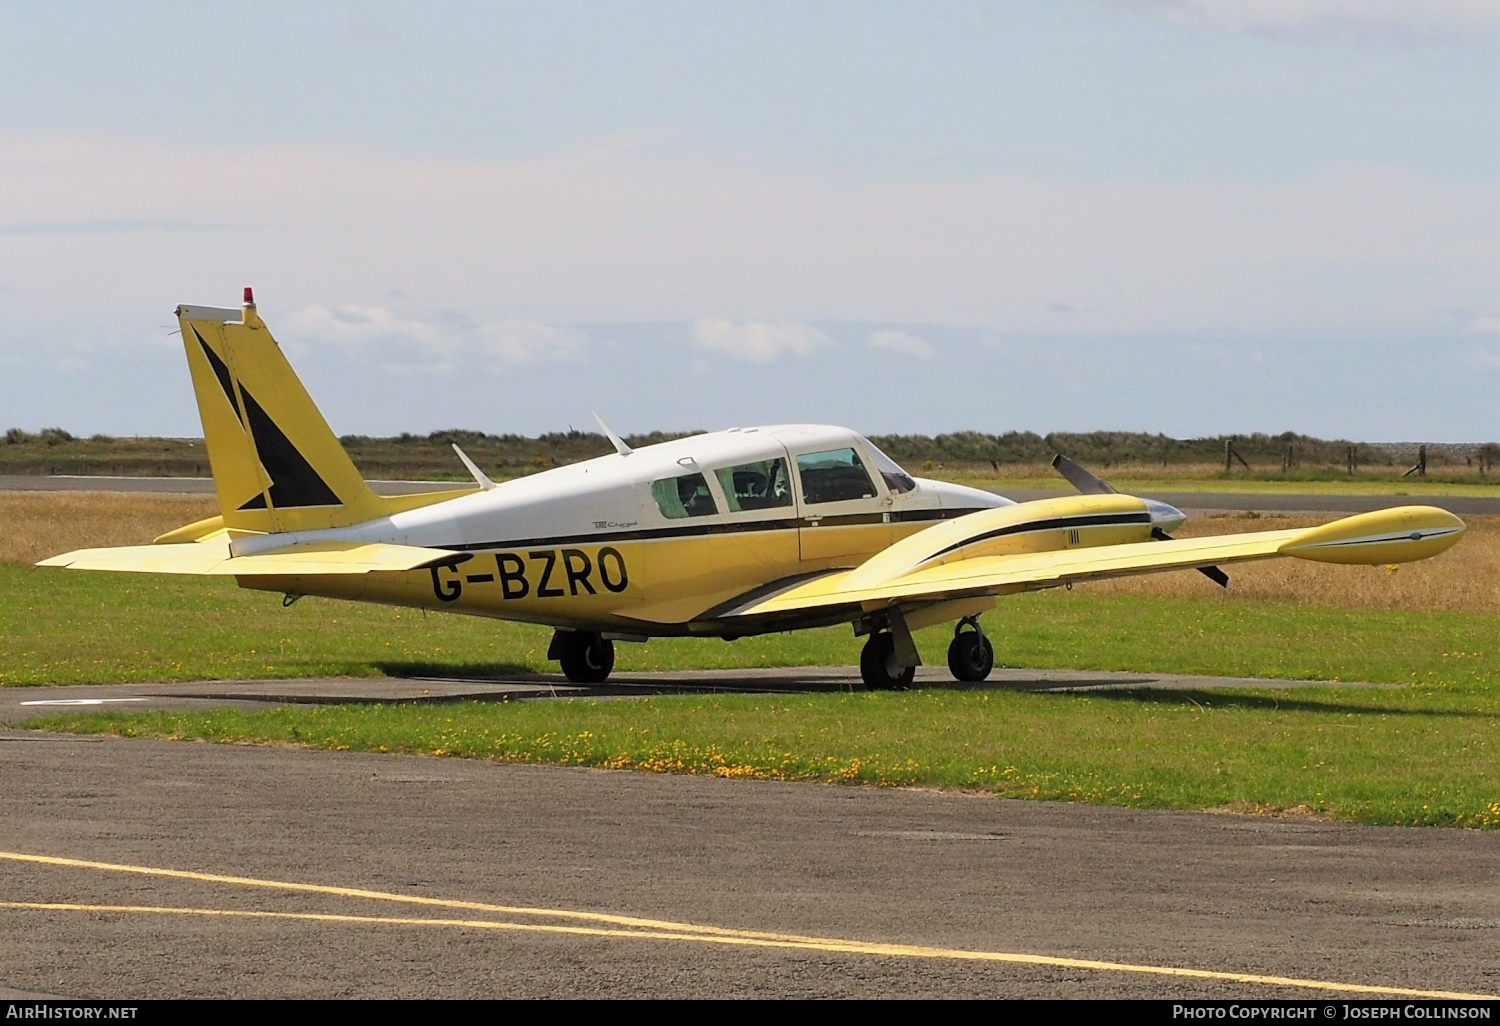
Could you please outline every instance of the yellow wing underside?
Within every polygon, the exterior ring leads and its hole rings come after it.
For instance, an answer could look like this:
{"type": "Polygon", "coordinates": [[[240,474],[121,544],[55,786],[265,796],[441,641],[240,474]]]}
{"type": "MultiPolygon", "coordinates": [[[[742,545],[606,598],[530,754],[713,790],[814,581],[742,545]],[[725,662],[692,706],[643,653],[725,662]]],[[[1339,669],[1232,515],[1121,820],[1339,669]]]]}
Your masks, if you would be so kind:
{"type": "Polygon", "coordinates": [[[444,550],[390,544],[324,543],[250,555],[232,556],[228,539],[180,544],[163,544],[78,550],[44,560],[37,565],[72,569],[188,575],[212,575],[227,576],[363,574],[375,571],[407,571],[461,558],[467,554],[444,550]]]}

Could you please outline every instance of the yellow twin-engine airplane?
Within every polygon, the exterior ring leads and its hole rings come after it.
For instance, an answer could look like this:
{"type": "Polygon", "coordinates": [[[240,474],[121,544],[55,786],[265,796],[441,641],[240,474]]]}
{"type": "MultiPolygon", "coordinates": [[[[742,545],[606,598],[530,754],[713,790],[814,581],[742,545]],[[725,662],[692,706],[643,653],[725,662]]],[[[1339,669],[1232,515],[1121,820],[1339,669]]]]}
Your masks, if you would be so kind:
{"type": "Polygon", "coordinates": [[[1219,564],[1281,556],[1345,564],[1386,564],[1426,558],[1455,544],[1465,525],[1447,511],[1416,505],[1353,516],[1318,527],[1176,540],[1168,534],[1187,518],[1169,505],[1122,494],[1061,456],[1053,463],[1083,494],[1019,504],[985,491],[912,477],[859,433],[818,424],[733,428],[633,450],[600,422],[616,453],[497,485],[459,451],[478,487],[395,497],[379,497],[366,485],[259,317],[248,288],[240,310],[182,306],[177,310],[222,514],[166,534],[148,546],[79,550],[39,564],[80,569],[233,576],[242,587],[280,592],[290,601],[308,595],[435,609],[544,624],[556,629],[548,654],[574,682],[601,682],[614,666],[614,641],[666,636],[737,637],[844,623],[868,638],[861,659],[862,678],[870,688],[904,688],[921,661],[910,632],[925,625],[957,621],[947,663],[958,680],[982,681],[993,668],[993,651],[977,620],[1000,596],[1092,579],[1191,568],[1227,585],[1219,564]]]}

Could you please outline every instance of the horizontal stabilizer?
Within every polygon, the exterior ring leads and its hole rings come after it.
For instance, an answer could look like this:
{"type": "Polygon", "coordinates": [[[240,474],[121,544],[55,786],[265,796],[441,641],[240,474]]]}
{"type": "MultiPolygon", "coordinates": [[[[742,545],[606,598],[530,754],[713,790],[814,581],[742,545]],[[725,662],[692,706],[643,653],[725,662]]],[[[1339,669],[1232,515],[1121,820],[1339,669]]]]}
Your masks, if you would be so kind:
{"type": "Polygon", "coordinates": [[[37,566],[89,570],[211,576],[300,576],[362,574],[377,571],[407,571],[467,559],[467,553],[403,545],[342,542],[303,545],[249,555],[232,556],[227,540],[201,543],[168,544],[75,550],[40,562],[37,566]]]}

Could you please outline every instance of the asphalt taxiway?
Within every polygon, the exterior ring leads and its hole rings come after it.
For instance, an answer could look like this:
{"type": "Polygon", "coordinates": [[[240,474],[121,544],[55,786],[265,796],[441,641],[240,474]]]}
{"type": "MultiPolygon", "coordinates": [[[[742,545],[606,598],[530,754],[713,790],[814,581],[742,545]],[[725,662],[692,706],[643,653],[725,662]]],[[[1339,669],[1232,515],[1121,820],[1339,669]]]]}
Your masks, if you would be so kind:
{"type": "Polygon", "coordinates": [[[1403,829],[999,800],[988,796],[688,777],[260,747],[77,737],[7,729],[0,749],[0,991],[73,997],[966,996],[1304,997],[1325,1001],[1415,992],[1500,993],[1500,836],[1472,831],[1403,829]]]}
{"type": "MultiPolygon", "coordinates": [[[[1411,992],[1500,993],[1500,836],[1470,831],[1373,828],[1225,814],[1154,812],[998,800],[988,796],[666,776],[428,758],[56,735],[9,727],[0,743],[0,997],[49,994],[71,997],[946,996],[1366,997],[1411,992]]],[[[499,680],[352,678],[0,690],[0,721],[84,708],[190,708],[354,701],[440,702],[709,691],[824,691],[855,686],[850,668],[794,669],[628,675],[588,690],[544,674],[499,680]]],[[[984,686],[1005,688],[1286,687],[1289,682],[1093,672],[1004,670],[984,686]]]]}

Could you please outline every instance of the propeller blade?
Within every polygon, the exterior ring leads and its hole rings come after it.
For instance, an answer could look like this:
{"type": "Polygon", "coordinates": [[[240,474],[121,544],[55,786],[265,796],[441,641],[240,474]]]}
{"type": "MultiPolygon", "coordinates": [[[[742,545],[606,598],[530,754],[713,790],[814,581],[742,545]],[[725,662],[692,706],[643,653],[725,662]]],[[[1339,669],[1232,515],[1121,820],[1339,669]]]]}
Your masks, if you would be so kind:
{"type": "Polygon", "coordinates": [[[1212,581],[1222,587],[1227,589],[1229,585],[1229,576],[1220,567],[1213,565],[1197,567],[1199,572],[1212,581]]]}
{"type": "Polygon", "coordinates": [[[1082,494],[1114,494],[1117,490],[1081,466],[1061,454],[1056,454],[1051,463],[1053,468],[1082,494]]]}
{"type": "MultiPolygon", "coordinates": [[[[1222,569],[1215,565],[1208,565],[1195,568],[1203,575],[1220,586],[1227,589],[1229,585],[1229,577],[1222,569]]],[[[1171,536],[1159,527],[1153,526],[1151,534],[1152,539],[1161,541],[1172,540],[1171,536]]]]}

